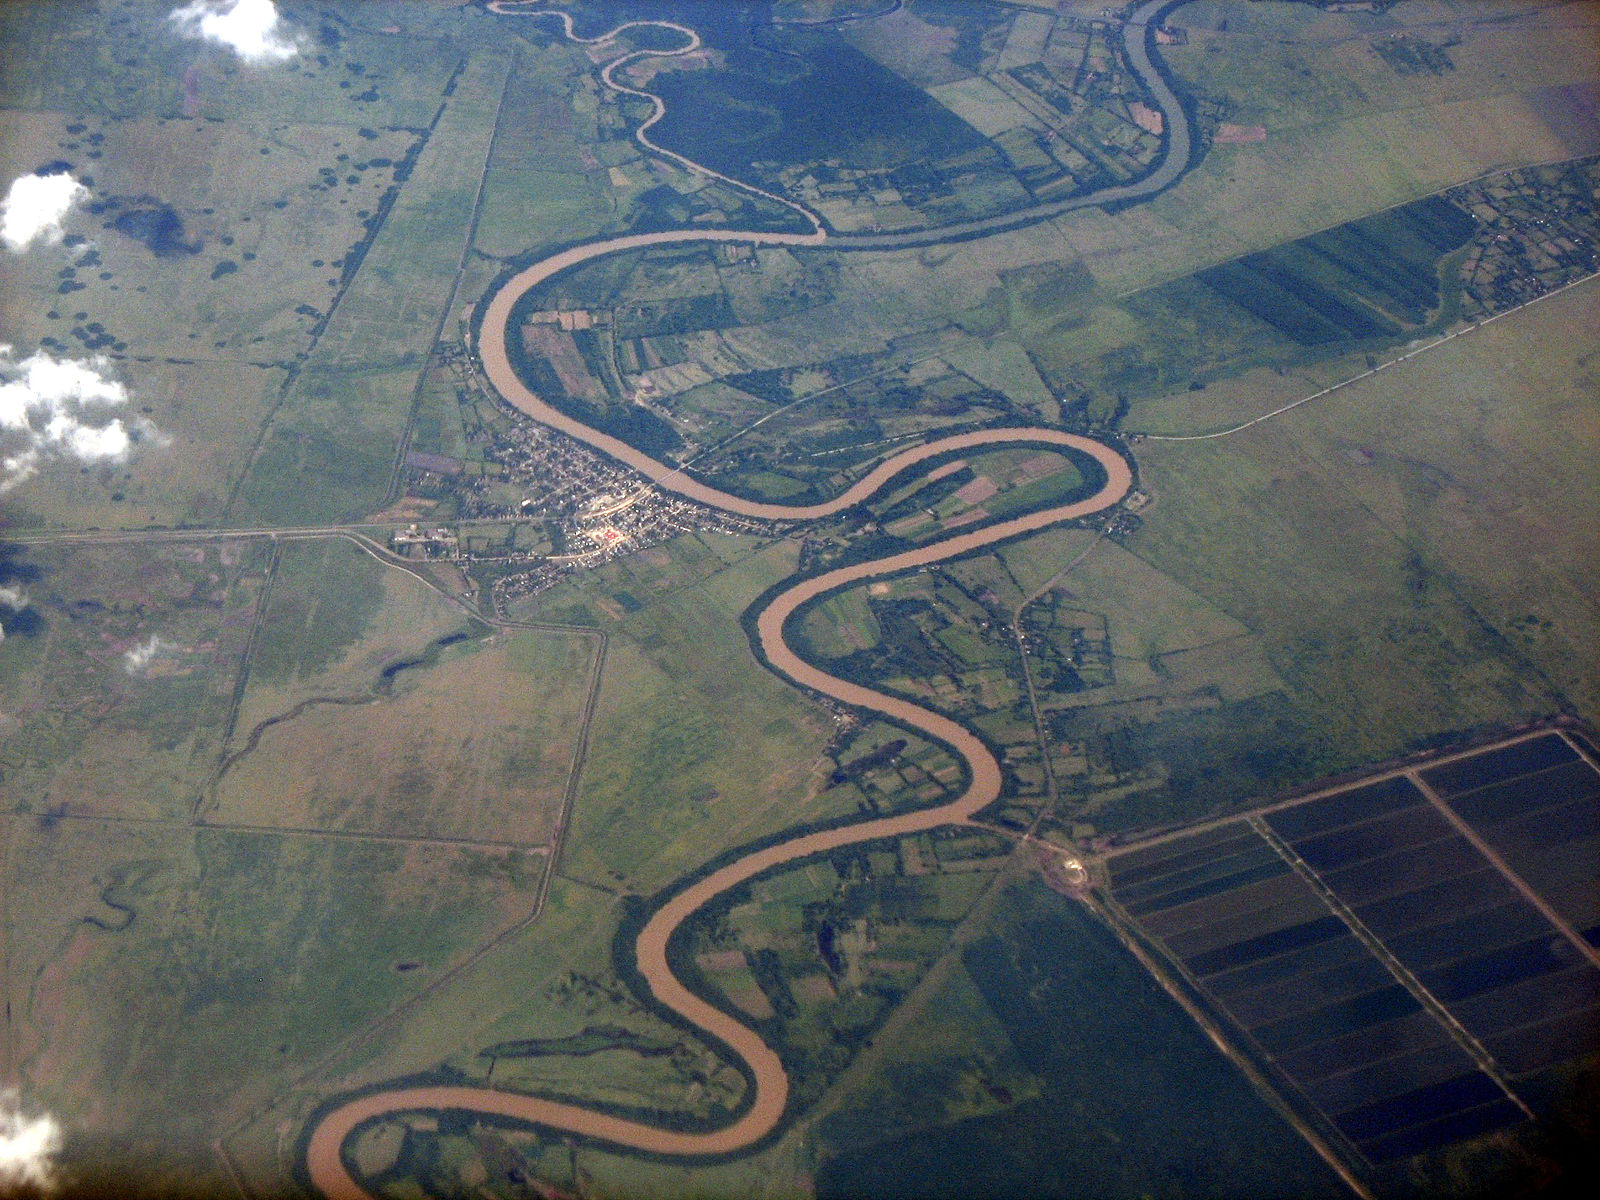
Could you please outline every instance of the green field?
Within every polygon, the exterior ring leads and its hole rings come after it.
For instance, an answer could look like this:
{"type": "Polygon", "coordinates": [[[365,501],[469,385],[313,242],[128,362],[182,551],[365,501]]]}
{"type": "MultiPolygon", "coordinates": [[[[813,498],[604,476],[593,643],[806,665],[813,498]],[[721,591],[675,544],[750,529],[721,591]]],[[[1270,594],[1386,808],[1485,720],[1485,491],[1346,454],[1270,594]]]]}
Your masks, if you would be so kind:
{"type": "MultiPolygon", "coordinates": [[[[718,1162],[656,1160],[460,1112],[395,1112],[356,1132],[347,1159],[381,1200],[734,1197],[1331,1195],[1326,1165],[1061,877],[1117,840],[1270,799],[1314,780],[1548,717],[1600,716],[1597,281],[1509,310],[1592,268],[1600,7],[1539,1],[1184,2],[1125,32],[1126,7],[1042,0],[570,0],[582,35],[634,18],[684,21],[704,39],[697,52],[629,62],[615,81],[665,98],[658,143],[814,210],[830,238],[809,246],[666,242],[584,263],[519,301],[506,339],[519,374],[546,401],[738,495],[804,505],[839,495],[890,455],[960,430],[1043,425],[1101,435],[1134,463],[1136,491],[1121,509],[829,596],[797,614],[785,635],[817,667],[965,722],[1001,762],[1002,795],[971,824],[851,848],[749,881],[694,913],[667,948],[681,977],[770,1040],[789,1071],[790,1105],[770,1139],[718,1162]],[[1144,33],[1184,103],[1199,157],[1164,193],[965,240],[869,252],[845,240],[1015,211],[1142,175],[1160,154],[1163,121],[1121,47],[1144,33]]],[[[559,247],[635,232],[807,229],[795,210],[650,150],[635,134],[651,107],[600,82],[613,55],[681,44],[680,32],[634,27],[609,44],[569,42],[555,19],[465,3],[277,4],[296,54],[260,64],[181,32],[165,3],[0,4],[0,193],[25,172],[66,169],[88,189],[55,240],[0,254],[0,446],[55,439],[33,472],[0,466],[0,949],[8,1017],[3,1085],[66,1129],[66,1193],[300,1195],[307,1133],[332,1101],[408,1079],[527,1091],[681,1127],[725,1123],[748,1099],[745,1073],[644,995],[628,946],[650,904],[715,861],[799,831],[948,804],[968,780],[949,747],[790,687],[753,652],[753,604],[786,582],[1081,498],[1102,478],[1087,460],[1027,444],[938,458],[825,522],[747,523],[660,495],[608,515],[633,551],[568,557],[599,521],[573,515],[598,492],[632,485],[486,392],[470,334],[494,283],[559,247]],[[128,455],[85,462],[13,374],[38,351],[85,362],[127,388],[128,455]],[[377,542],[415,521],[431,539],[403,569],[377,542]]],[[[1537,1135],[1520,1183],[1547,1178],[1537,1135]]],[[[1463,1195],[1481,1142],[1459,1148],[1463,1195]]]]}
{"type": "Polygon", "coordinates": [[[1008,890],[984,935],[965,947],[956,966],[882,1050],[882,1070],[833,1099],[813,1135],[819,1151],[818,1197],[895,1196],[1338,1194],[1338,1182],[1167,996],[1129,959],[1110,933],[1077,904],[1032,883],[1008,890]]]}
{"type": "Polygon", "coordinates": [[[211,1142],[352,1033],[428,985],[472,947],[530,912],[540,866],[511,854],[306,837],[122,826],[8,817],[4,885],[15,1069],[62,1123],[76,1132],[62,1165],[90,1192],[112,1185],[122,1196],[188,1194],[227,1186],[211,1142]]]}
{"type": "MultiPolygon", "coordinates": [[[[649,591],[635,585],[642,607],[630,614],[604,589],[604,571],[581,577],[539,597],[541,611],[571,614],[580,604],[611,637],[590,744],[563,867],[580,878],[650,893],[723,850],[750,839],[752,829],[790,824],[789,813],[812,797],[827,773],[828,722],[819,709],[755,664],[739,616],[761,591],[793,571],[795,548],[782,542],[761,550],[747,545],[731,567],[707,551],[719,538],[683,538],[660,553],[667,557],[684,545],[692,581],[650,601],[649,591]]],[[[676,569],[671,557],[657,571],[676,569]]]]}
{"type": "Polygon", "coordinates": [[[286,542],[276,554],[269,598],[255,641],[248,679],[241,696],[234,731],[243,738],[260,723],[309,698],[368,695],[380,682],[387,667],[419,659],[439,640],[481,631],[464,612],[410,573],[385,565],[349,539],[333,538],[286,542]]]}
{"type": "MultiPolygon", "coordinates": [[[[1144,480],[1160,500],[1127,548],[1254,631],[1271,667],[1286,682],[1286,703],[1229,710],[1197,721],[1195,751],[1220,737],[1234,749],[1210,756],[1218,765],[1261,763],[1261,789],[1405,752],[1464,731],[1562,711],[1594,712],[1595,661],[1580,630],[1593,620],[1593,597],[1577,580],[1595,552],[1585,515],[1596,499],[1588,463],[1595,437],[1581,361],[1589,349],[1581,331],[1593,318],[1595,291],[1589,285],[1496,323],[1305,409],[1224,440],[1144,443],[1144,480]],[[1255,751],[1246,750],[1252,726],[1262,730],[1255,751]]],[[[1197,788],[1199,803],[1242,800],[1235,782],[1197,788]]],[[[1127,760],[1143,758],[1147,735],[1134,732],[1127,760]]],[[[1132,823],[1155,817],[1144,808],[1132,823]]]]}
{"type": "Polygon", "coordinates": [[[461,250],[417,215],[446,213],[464,229],[476,188],[471,142],[494,109],[454,105],[471,123],[441,128],[459,158],[435,165],[425,142],[446,88],[467,103],[479,68],[464,71],[458,48],[428,29],[405,38],[326,25],[316,54],[272,73],[241,69],[231,57],[173,36],[163,11],[125,4],[106,12],[103,26],[85,12],[18,6],[0,16],[0,40],[8,47],[0,82],[0,160],[7,178],[49,161],[69,163],[91,193],[69,224],[68,252],[37,251],[12,258],[0,308],[9,341],[81,357],[91,348],[112,354],[110,369],[154,428],[125,463],[81,475],[74,464],[49,461],[28,496],[7,501],[8,523],[106,527],[219,522],[242,486],[257,516],[275,502],[285,515],[356,515],[383,497],[398,435],[409,415],[415,373],[382,380],[383,373],[428,353],[461,250]],[[275,412],[283,418],[266,447],[266,469],[284,489],[263,478],[256,443],[275,412]],[[430,173],[455,176],[467,202],[428,183],[430,173]],[[310,475],[293,484],[283,475],[290,461],[318,462],[310,475]],[[337,431],[342,451],[317,454],[318,438],[337,431]],[[338,367],[356,354],[370,385],[338,367]]]}
{"type": "Polygon", "coordinates": [[[163,820],[186,817],[203,796],[221,752],[248,637],[263,591],[269,549],[257,541],[153,547],[3,548],[0,579],[28,595],[26,608],[6,611],[6,634],[0,659],[0,788],[6,812],[163,820]]]}
{"type": "MultiPolygon", "coordinates": [[[[348,1089],[422,1071],[454,1078],[505,1080],[605,1104],[667,1112],[718,1107],[735,1101],[743,1082],[694,1039],[641,1009],[621,987],[610,965],[610,940],[620,916],[620,897],[556,877],[538,921],[517,930],[444,986],[433,988],[401,1017],[329,1061],[324,1069],[298,1087],[284,1090],[275,1106],[240,1128],[227,1145],[248,1180],[269,1193],[285,1187],[287,1157],[301,1121],[320,1100],[348,1089]],[[481,1053],[510,1041],[531,1038],[575,1038],[593,1028],[607,1029],[614,1048],[595,1053],[506,1058],[481,1053]],[[666,1056],[642,1051],[664,1041],[676,1049],[666,1056]]],[[[527,1131],[511,1130],[521,1153],[537,1162],[547,1148],[550,1152],[539,1168],[553,1178],[569,1177],[570,1158],[560,1138],[543,1141],[527,1131]]],[[[617,1165],[629,1179],[648,1169],[622,1158],[617,1165]]],[[[460,1122],[442,1132],[468,1133],[460,1122]]],[[[457,1156],[454,1167],[471,1167],[457,1156]]]]}
{"type": "Polygon", "coordinates": [[[580,746],[598,642],[592,637],[541,630],[505,632],[488,639],[432,648],[392,677],[386,673],[366,692],[290,707],[236,738],[206,817],[211,824],[335,828],[421,838],[461,838],[495,844],[548,845],[557,830],[580,746]]]}
{"type": "Polygon", "coordinates": [[[871,1039],[888,1014],[909,992],[943,950],[951,931],[988,889],[1010,855],[1011,843],[992,835],[945,832],[861,847],[758,879],[698,913],[676,947],[680,972],[729,1011],[741,1013],[768,1037],[783,1057],[799,1107],[810,1106],[871,1039]]]}
{"type": "Polygon", "coordinates": [[[493,131],[493,119],[510,63],[485,55],[466,62],[411,168],[408,180],[382,219],[326,321],[326,326],[272,420],[236,494],[229,518],[240,524],[354,519],[378,509],[387,495],[389,475],[420,384],[420,374],[446,320],[476,206],[477,186],[493,131]]]}

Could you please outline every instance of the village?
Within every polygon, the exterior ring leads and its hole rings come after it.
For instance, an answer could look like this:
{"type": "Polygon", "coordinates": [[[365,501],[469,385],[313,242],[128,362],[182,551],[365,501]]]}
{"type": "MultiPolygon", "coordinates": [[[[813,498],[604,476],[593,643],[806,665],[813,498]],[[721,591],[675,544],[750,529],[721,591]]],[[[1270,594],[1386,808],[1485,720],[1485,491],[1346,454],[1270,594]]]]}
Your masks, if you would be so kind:
{"type": "Polygon", "coordinates": [[[1464,288],[1462,316],[1476,321],[1512,309],[1600,270],[1600,159],[1593,157],[1560,164],[1501,173],[1454,188],[1446,197],[1472,214],[1481,229],[1460,269],[1464,288]]]}
{"type": "MultiPolygon", "coordinates": [[[[691,531],[771,535],[781,531],[777,525],[705,508],[652,485],[643,476],[556,432],[508,410],[494,400],[502,420],[482,427],[484,461],[495,469],[470,476],[455,461],[422,454],[408,455],[414,491],[449,501],[454,520],[413,522],[390,533],[389,548],[402,558],[451,562],[485,591],[496,617],[505,617],[510,603],[546,590],[576,570],[602,564],[691,531]]],[[[444,352],[462,387],[486,398],[488,394],[464,350],[444,352]]]]}

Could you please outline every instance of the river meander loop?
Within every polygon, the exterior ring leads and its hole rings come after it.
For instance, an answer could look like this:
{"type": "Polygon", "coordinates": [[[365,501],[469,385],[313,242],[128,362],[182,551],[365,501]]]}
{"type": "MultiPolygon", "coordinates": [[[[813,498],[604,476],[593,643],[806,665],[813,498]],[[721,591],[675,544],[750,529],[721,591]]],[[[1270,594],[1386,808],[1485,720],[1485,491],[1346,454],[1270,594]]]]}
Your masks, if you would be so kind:
{"type": "MultiPolygon", "coordinates": [[[[525,414],[640,472],[656,487],[721,511],[759,519],[805,521],[833,515],[876,494],[891,478],[918,464],[952,452],[1016,444],[1044,445],[1092,457],[1104,472],[1103,485],[1088,498],[1000,522],[883,558],[839,568],[793,584],[770,598],[754,619],[757,646],[770,668],[794,684],[857,709],[871,711],[948,747],[966,766],[967,788],[942,806],[815,831],[754,849],[672,893],[648,918],[634,943],[635,962],[655,1002],[720,1044],[741,1063],[751,1081],[747,1106],[737,1120],[709,1132],[676,1130],[564,1102],[485,1087],[442,1085],[403,1086],[368,1092],[322,1112],[305,1145],[305,1170],[313,1186],[330,1200],[372,1200],[346,1161],[344,1150],[352,1134],[369,1121],[411,1111],[456,1110],[498,1120],[514,1120],[654,1155],[700,1158],[731,1154],[753,1146],[777,1128],[788,1106],[789,1078],[777,1053],[752,1028],[688,989],[668,966],[667,944],[689,917],[716,897],[766,871],[848,846],[965,823],[1001,796],[1002,770],[994,755],[976,734],[958,722],[908,701],[830,675],[800,658],[784,638],[785,624],[805,603],[854,583],[952,559],[1033,531],[1106,511],[1120,502],[1132,487],[1132,470],[1123,455],[1102,441],[1048,427],[991,428],[945,437],[890,457],[835,499],[806,507],[764,503],[729,494],[561,412],[533,393],[513,370],[505,342],[516,301],[557,274],[606,255],[655,246],[726,242],[771,246],[847,245],[860,239],[830,238],[814,215],[789,201],[716,174],[652,143],[647,134],[665,109],[659,98],[615,82],[614,69],[644,54],[684,55],[700,45],[694,30],[664,22],[630,22],[585,43],[604,44],[632,25],[659,24],[687,37],[679,50],[634,52],[613,60],[601,74],[608,87],[653,101],[656,110],[635,134],[648,150],[804,213],[814,228],[812,233],[743,232],[726,228],[627,235],[562,250],[515,274],[487,301],[476,346],[485,375],[504,399],[525,414]]],[[[1144,27],[1171,0],[1154,0],[1135,13],[1140,52],[1131,59],[1163,103],[1172,96],[1145,54],[1144,27]]],[[[496,2],[494,12],[559,17],[566,37],[577,40],[568,14],[496,2]]],[[[1187,164],[1188,139],[1171,148],[1159,174],[1165,177],[1187,164]]],[[[1168,129],[1184,124],[1180,110],[1169,114],[1168,129]]],[[[962,228],[944,231],[952,237],[988,231],[962,228]]],[[[942,232],[933,229],[913,235],[926,240],[942,232]]]]}

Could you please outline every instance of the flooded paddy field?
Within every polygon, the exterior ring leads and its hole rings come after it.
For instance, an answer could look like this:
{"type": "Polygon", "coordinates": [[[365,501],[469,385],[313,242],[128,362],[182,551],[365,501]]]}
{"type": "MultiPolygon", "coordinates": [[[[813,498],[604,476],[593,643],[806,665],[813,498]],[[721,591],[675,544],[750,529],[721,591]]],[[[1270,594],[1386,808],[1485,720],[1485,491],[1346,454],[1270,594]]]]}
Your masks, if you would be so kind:
{"type": "Polygon", "coordinates": [[[1590,946],[1600,946],[1600,774],[1591,755],[1579,754],[1575,741],[1553,734],[1497,751],[1491,751],[1422,773],[1424,782],[1570,924],[1590,946]]]}
{"type": "Polygon", "coordinates": [[[1535,1114],[1559,1074],[1600,1048],[1600,973],[1594,948],[1600,932],[1600,773],[1565,734],[1550,732],[1531,736],[1201,827],[1107,852],[1108,900],[1235,1029],[1247,1055],[1266,1066],[1275,1086],[1324,1133],[1373,1169],[1520,1123],[1535,1114]]]}
{"type": "Polygon", "coordinates": [[[1522,1118],[1523,1113],[1411,993],[1267,837],[1244,819],[1111,859],[1112,895],[1232,1022],[1258,1057],[1271,1065],[1281,1087],[1310,1101],[1318,1116],[1369,1163],[1386,1162],[1522,1118]]]}

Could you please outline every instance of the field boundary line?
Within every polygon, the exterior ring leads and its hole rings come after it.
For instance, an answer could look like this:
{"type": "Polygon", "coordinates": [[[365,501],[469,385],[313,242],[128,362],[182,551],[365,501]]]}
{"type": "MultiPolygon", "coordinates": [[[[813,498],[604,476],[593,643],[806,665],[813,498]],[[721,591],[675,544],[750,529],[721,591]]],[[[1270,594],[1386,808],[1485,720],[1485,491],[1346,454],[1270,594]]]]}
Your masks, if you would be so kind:
{"type": "Polygon", "coordinates": [[[1411,771],[1408,776],[1430,803],[1462,837],[1466,839],[1515,889],[1529,903],[1566,939],[1571,942],[1592,966],[1600,969],[1600,951],[1591,945],[1530,885],[1521,877],[1487,841],[1450,807],[1449,803],[1421,778],[1420,771],[1411,771]]]}
{"type": "Polygon", "coordinates": [[[328,829],[311,826],[277,826],[260,824],[191,820],[178,817],[145,817],[87,813],[9,813],[7,818],[30,817],[39,821],[132,826],[189,833],[205,831],[248,835],[321,838],[333,840],[357,840],[414,845],[431,845],[449,848],[493,850],[517,850],[547,855],[552,844],[547,841],[501,841],[433,835],[386,834],[374,831],[328,829]]]}
{"type": "Polygon", "coordinates": [[[248,637],[240,660],[216,758],[197,797],[192,803],[189,822],[198,824],[205,808],[214,801],[228,757],[228,748],[233,740],[254,658],[272,599],[275,581],[280,563],[281,542],[274,536],[271,540],[271,547],[248,637]]]}
{"type": "Polygon", "coordinates": [[[954,924],[936,958],[894,1006],[866,1044],[795,1123],[795,1131],[808,1131],[838,1109],[849,1090],[872,1072],[892,1044],[905,1037],[908,1029],[922,1016],[934,992],[949,982],[952,972],[963,967],[962,952],[976,939],[1008,885],[1028,876],[1029,868],[1037,865],[1037,858],[1026,839],[1017,839],[1014,831],[988,830],[999,836],[1010,836],[1016,840],[967,912],[954,924]]]}
{"type": "Polygon", "coordinates": [[[1064,578],[1092,555],[1109,535],[1111,526],[1103,527],[1094,540],[1041,585],[1021,600],[1012,613],[1010,627],[1022,672],[1038,744],[1041,751],[1041,759],[1046,785],[1046,801],[1024,839],[1030,838],[1047,810],[1054,810],[1059,803],[1059,791],[1051,756],[1051,740],[1046,731],[1044,719],[1037,697],[1037,691],[1029,660],[1027,644],[1022,625],[1025,612],[1064,578]]]}
{"type": "Polygon", "coordinates": [[[1451,331],[1360,373],[1227,429],[1205,433],[1179,434],[1166,434],[1130,431],[1128,436],[1150,441],[1187,442],[1214,440],[1234,435],[1371,377],[1484,327],[1600,277],[1600,272],[1593,272],[1522,303],[1451,331]]]}
{"type": "MultiPolygon", "coordinates": [[[[303,350],[296,353],[288,367],[277,398],[258,427],[221,511],[221,520],[226,521],[233,513],[240,494],[307,364],[311,362],[344,299],[365,267],[367,255],[387,225],[410,179],[408,174],[407,180],[394,184],[393,198],[386,208],[381,201],[374,215],[378,223],[366,231],[356,244],[360,259],[350,277],[342,281],[325,314],[314,328],[303,350]]],[[[441,96],[440,103],[430,123],[408,155],[413,165],[426,149],[450,101],[450,95],[441,96]]],[[[468,58],[461,58],[451,76],[453,82],[465,67],[468,58]]]]}
{"type": "Polygon", "coordinates": [[[602,630],[597,630],[598,644],[594,651],[587,698],[579,723],[579,731],[555,828],[549,841],[546,868],[542,876],[531,921],[535,921],[542,915],[553,879],[557,873],[581,782],[581,777],[589,752],[594,719],[603,681],[603,673],[609,646],[609,635],[602,630]]]}
{"type": "Polygon", "coordinates": [[[479,179],[479,185],[465,235],[450,293],[442,310],[429,350],[423,357],[409,407],[406,424],[399,439],[383,506],[388,509],[398,499],[420,402],[430,373],[433,369],[438,348],[451,314],[455,311],[467,265],[473,251],[495,147],[500,138],[503,111],[520,59],[520,51],[513,48],[502,85],[479,179]]]}
{"type": "Polygon", "coordinates": [[[1534,1117],[1533,1110],[1512,1087],[1499,1065],[1486,1049],[1432,993],[1354,913],[1337,894],[1298,853],[1273,831],[1262,816],[1257,814],[1247,818],[1247,823],[1318,896],[1324,904],[1350,931],[1355,937],[1423,1007],[1456,1043],[1531,1121],[1534,1117]]]}
{"type": "Polygon", "coordinates": [[[253,1200],[252,1194],[245,1184],[232,1154],[227,1147],[222,1135],[213,1140],[211,1148],[213,1152],[221,1162],[233,1188],[241,1200],[253,1200]]]}
{"type": "Polygon", "coordinates": [[[1581,740],[1570,735],[1570,731],[1566,729],[1556,730],[1565,742],[1586,762],[1598,773],[1600,773],[1600,762],[1596,760],[1585,739],[1581,740]]]}
{"type": "Polygon", "coordinates": [[[1108,848],[1100,853],[1100,857],[1110,860],[1126,853],[1159,845],[1250,818],[1406,775],[1412,771],[1428,770],[1493,750],[1514,746],[1538,737],[1561,732],[1559,727],[1542,726],[1524,729],[1507,736],[1421,760],[1394,762],[1375,771],[1341,779],[1335,783],[1298,792],[1279,799],[1268,799],[1232,812],[1167,829],[1153,835],[1108,848]]]}
{"type": "MultiPolygon", "coordinates": [[[[221,1135],[224,1139],[233,1137],[279,1105],[291,1093],[327,1071],[339,1058],[465,974],[493,951],[533,925],[541,914],[550,887],[549,880],[555,875],[563,830],[566,823],[565,819],[552,842],[539,846],[544,850],[545,866],[540,886],[530,910],[469,952],[462,960],[411,996],[352,1031],[288,1081],[278,1093],[250,1112],[221,1135]]],[[[597,701],[601,668],[608,640],[604,632],[585,629],[577,631],[596,638],[600,643],[592,670],[595,682],[591,692],[591,707],[597,701]]],[[[577,774],[582,764],[578,762],[569,778],[569,787],[575,788],[577,774]]],[[[581,743],[586,758],[588,725],[586,721],[581,743]]]]}
{"type": "MultiPolygon", "coordinates": [[[[1219,1052],[1235,1066],[1274,1112],[1281,1115],[1359,1200],[1375,1200],[1374,1195],[1356,1176],[1342,1154],[1283,1096],[1283,1091],[1250,1056],[1238,1047],[1217,1019],[1176,982],[1137,933],[1137,923],[1125,913],[1106,888],[1102,895],[1084,897],[1084,904],[1109,927],[1127,951],[1204,1032],[1219,1052]]],[[[1179,963],[1170,964],[1197,993],[1205,994],[1199,983],[1188,976],[1179,963]]],[[[1322,1111],[1302,1095],[1302,1099],[1318,1114],[1322,1111]]],[[[1299,1092],[1298,1086],[1285,1075],[1285,1082],[1299,1092]]],[[[1359,1155],[1352,1143],[1351,1150],[1359,1155]]]]}

